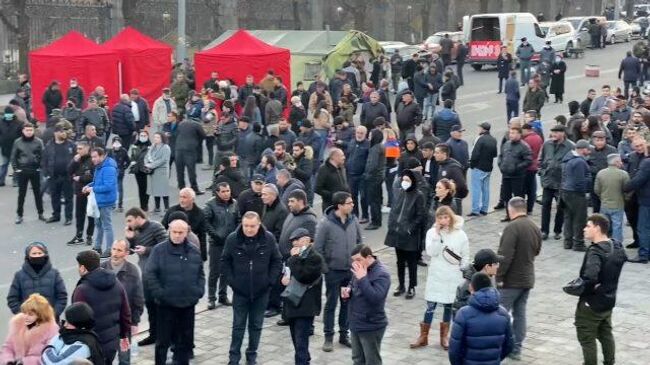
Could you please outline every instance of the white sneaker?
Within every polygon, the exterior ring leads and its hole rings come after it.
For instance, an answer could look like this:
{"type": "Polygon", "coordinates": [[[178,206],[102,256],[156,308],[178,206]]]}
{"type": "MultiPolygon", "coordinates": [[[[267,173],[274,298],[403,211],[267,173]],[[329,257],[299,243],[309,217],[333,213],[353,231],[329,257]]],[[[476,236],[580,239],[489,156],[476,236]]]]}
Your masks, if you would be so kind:
{"type": "Polygon", "coordinates": [[[383,214],[387,214],[390,213],[391,209],[391,208],[386,206],[382,206],[381,211],[383,214]]]}

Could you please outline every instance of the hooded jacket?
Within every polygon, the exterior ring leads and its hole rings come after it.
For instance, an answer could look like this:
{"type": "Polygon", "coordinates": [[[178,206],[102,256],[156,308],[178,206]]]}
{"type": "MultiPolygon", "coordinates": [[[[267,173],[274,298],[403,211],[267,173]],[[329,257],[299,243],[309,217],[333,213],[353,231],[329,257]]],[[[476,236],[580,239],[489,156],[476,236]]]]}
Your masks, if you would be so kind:
{"type": "Polygon", "coordinates": [[[573,151],[564,156],[563,160],[561,186],[561,190],[565,191],[581,193],[585,193],[589,192],[591,188],[592,180],[589,166],[585,158],[573,151]]]}
{"type": "Polygon", "coordinates": [[[148,291],[157,304],[179,308],[193,307],[205,293],[205,278],[201,254],[198,249],[187,241],[180,244],[175,244],[168,240],[157,245],[153,248],[147,264],[144,279],[148,287],[148,291]]]}
{"type": "Polygon", "coordinates": [[[47,260],[42,268],[37,272],[29,262],[28,258],[29,252],[33,246],[29,245],[25,251],[25,260],[21,269],[15,273],[7,296],[7,303],[12,313],[16,314],[20,312],[20,305],[32,294],[37,293],[46,298],[55,311],[57,316],[64,312],[67,302],[67,293],[65,284],[58,270],[52,267],[47,251],[45,252],[47,260]]]}
{"type": "Polygon", "coordinates": [[[324,215],[318,223],[314,240],[314,247],[324,258],[329,270],[349,270],[351,267],[351,253],[355,246],[362,243],[361,228],[355,215],[349,215],[344,223],[335,213],[335,207],[331,206],[325,210],[324,215]]]}
{"type": "MultiPolygon", "coordinates": [[[[142,276],[140,269],[135,265],[129,261],[125,261],[120,270],[115,275],[124,288],[129,303],[129,307],[131,311],[131,317],[133,325],[138,325],[144,308],[144,298],[142,276]]],[[[107,270],[114,270],[110,259],[100,263],[101,267],[107,270]]]]}
{"type": "Polygon", "coordinates": [[[71,303],[81,302],[85,302],[93,309],[95,325],[94,329],[97,334],[102,350],[106,353],[119,348],[119,338],[129,338],[132,323],[131,318],[131,312],[125,289],[117,279],[115,274],[102,268],[98,268],[83,276],[78,282],[76,287],[72,295],[71,303]]]}
{"type": "Polygon", "coordinates": [[[426,252],[431,258],[430,264],[428,268],[425,295],[426,301],[441,303],[453,303],[454,301],[457,287],[462,283],[462,273],[460,269],[470,264],[469,247],[469,240],[462,228],[464,223],[462,217],[456,216],[456,224],[448,231],[437,232],[433,227],[426,232],[425,246],[426,252]],[[448,261],[445,250],[449,250],[455,253],[460,258],[459,262],[454,261],[452,262],[448,261]]]}
{"type": "Polygon", "coordinates": [[[400,188],[388,218],[388,231],[386,235],[384,245],[407,251],[418,251],[420,247],[422,229],[422,225],[425,224],[426,213],[425,208],[425,200],[423,195],[419,190],[417,186],[417,181],[414,172],[410,170],[404,170],[403,175],[410,177],[412,184],[405,190],[400,188]]]}
{"type": "Polygon", "coordinates": [[[256,235],[252,237],[245,236],[241,225],[227,237],[221,259],[223,277],[235,294],[251,300],[258,298],[266,294],[276,282],[280,276],[282,269],[282,259],[275,239],[272,234],[260,226],[256,235]]]}
{"type": "Polygon", "coordinates": [[[383,182],[385,173],[386,160],[384,147],[382,143],[383,137],[383,133],[378,130],[372,130],[370,137],[370,147],[364,171],[364,179],[366,182],[379,183],[383,182]]]}
{"type": "Polygon", "coordinates": [[[116,161],[109,157],[105,157],[104,161],[98,165],[95,169],[93,181],[86,186],[92,187],[98,207],[101,208],[109,207],[115,204],[117,197],[117,182],[118,174],[116,161]]]}
{"type": "Polygon", "coordinates": [[[460,309],[454,319],[454,323],[452,327],[448,353],[451,365],[499,365],[504,358],[513,351],[514,340],[508,312],[499,305],[500,296],[496,288],[488,287],[475,292],[469,299],[469,305],[460,309]]]}

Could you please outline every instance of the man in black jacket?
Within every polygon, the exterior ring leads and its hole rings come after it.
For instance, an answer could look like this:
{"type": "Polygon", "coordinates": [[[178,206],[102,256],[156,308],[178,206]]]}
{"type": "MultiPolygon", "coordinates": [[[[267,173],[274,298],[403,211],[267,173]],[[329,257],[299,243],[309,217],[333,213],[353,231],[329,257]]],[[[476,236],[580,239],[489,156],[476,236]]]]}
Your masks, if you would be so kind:
{"type": "Polygon", "coordinates": [[[421,123],[422,119],[422,114],[420,106],[413,100],[414,98],[412,93],[409,91],[402,94],[402,101],[396,106],[396,119],[399,130],[400,141],[404,144],[407,135],[415,133],[415,127],[421,123]]]}
{"type": "Polygon", "coordinates": [[[149,285],[152,295],[158,306],[157,326],[158,324],[155,354],[155,365],[165,365],[169,346],[174,344],[174,357],[177,364],[189,364],[194,336],[195,307],[200,298],[204,295],[205,287],[205,278],[201,254],[194,246],[187,241],[190,226],[182,220],[174,220],[169,225],[169,239],[153,248],[146,269],[144,280],[149,285]]]}
{"type": "Polygon", "coordinates": [[[42,142],[39,138],[34,136],[34,126],[31,124],[25,124],[22,129],[22,136],[14,141],[11,153],[10,162],[18,181],[18,200],[16,224],[21,224],[23,220],[23,209],[28,183],[31,183],[38,215],[38,219],[42,221],[46,220],[43,215],[43,207],[41,191],[41,165],[44,147],[42,142]]]}
{"type": "Polygon", "coordinates": [[[378,92],[374,91],[370,95],[370,102],[362,104],[362,109],[360,119],[361,125],[365,126],[368,130],[372,130],[374,127],[373,123],[377,117],[383,117],[387,120],[390,120],[390,116],[387,109],[387,106],[380,102],[380,97],[378,92]]]}
{"type": "Polygon", "coordinates": [[[301,190],[295,190],[289,194],[287,208],[288,206],[289,213],[284,221],[278,242],[280,251],[285,261],[289,256],[289,252],[291,248],[290,236],[293,231],[298,228],[305,228],[313,235],[315,234],[317,222],[317,216],[313,209],[308,205],[306,193],[301,190]]]}
{"type": "Polygon", "coordinates": [[[124,147],[128,150],[133,140],[133,134],[137,131],[134,116],[131,107],[131,101],[129,95],[123,93],[120,97],[120,101],[113,108],[111,112],[111,118],[113,130],[112,132],[120,137],[123,142],[124,147]]]}
{"type": "Polygon", "coordinates": [[[246,212],[242,218],[241,226],[234,232],[230,234],[226,240],[222,258],[224,277],[233,291],[233,325],[229,355],[229,364],[239,364],[241,356],[241,347],[247,323],[249,336],[248,347],[246,351],[246,360],[248,364],[256,364],[257,350],[260,340],[265,311],[268,301],[270,288],[280,276],[282,268],[281,256],[275,239],[271,233],[265,230],[257,213],[253,212],[246,212]]]}
{"type": "MultiPolygon", "coordinates": [[[[629,155],[629,161],[626,168],[626,171],[629,175],[631,179],[635,177],[639,170],[641,162],[648,157],[646,156],[647,146],[647,142],[642,137],[638,137],[633,140],[632,144],[634,152],[629,155]]],[[[639,203],[636,197],[636,192],[632,192],[633,196],[625,200],[625,214],[631,226],[633,234],[633,242],[625,247],[630,249],[639,247],[639,239],[637,227],[639,210],[639,203]]]]}
{"type": "MultiPolygon", "coordinates": [[[[453,181],[456,185],[456,194],[454,198],[456,201],[456,206],[462,207],[462,201],[468,194],[468,189],[463,169],[460,163],[450,157],[450,147],[446,144],[442,143],[435,146],[434,157],[438,165],[437,181],[443,178],[446,178],[453,181]]],[[[462,215],[461,210],[456,214],[462,215]]]]}
{"type": "MultiPolygon", "coordinates": [[[[21,131],[24,124],[15,117],[14,110],[8,105],[4,110],[3,118],[0,121],[0,150],[2,162],[0,165],[0,186],[5,186],[5,180],[8,170],[12,148],[15,140],[21,136],[21,131]]],[[[17,183],[15,174],[14,176],[14,187],[17,183]]]]}
{"type": "Polygon", "coordinates": [[[186,119],[177,124],[176,133],[176,147],[175,159],[178,187],[182,190],[185,186],[185,168],[187,168],[190,185],[197,195],[201,195],[205,193],[199,189],[197,181],[196,170],[196,165],[199,158],[198,153],[199,147],[206,136],[201,124],[194,120],[190,119],[186,119]]]}
{"type": "Polygon", "coordinates": [[[200,251],[203,261],[207,261],[207,253],[205,220],[203,212],[195,203],[196,195],[192,189],[188,188],[183,188],[179,193],[179,204],[172,206],[166,211],[161,223],[166,230],[169,227],[171,214],[177,211],[181,211],[187,215],[192,232],[199,238],[200,244],[200,251]]]}
{"type": "MultiPolygon", "coordinates": [[[[111,258],[100,264],[101,267],[114,273],[124,288],[131,312],[131,335],[138,332],[138,326],[144,307],[144,299],[141,272],[138,267],[126,259],[129,254],[129,244],[123,240],[116,240],[111,248],[111,258]]],[[[122,363],[130,364],[130,350],[121,350],[118,355],[119,362],[122,363]]],[[[131,336],[128,341],[131,342],[131,336]]]]}
{"type": "Polygon", "coordinates": [[[254,174],[251,179],[250,188],[245,190],[239,195],[238,199],[238,203],[239,215],[242,216],[249,211],[253,211],[260,215],[262,214],[264,208],[264,204],[261,198],[262,189],[264,185],[264,176],[260,174],[254,174]]]}
{"type": "Polygon", "coordinates": [[[292,155],[294,159],[294,164],[285,167],[291,172],[293,177],[301,181],[306,188],[306,190],[311,190],[312,183],[311,185],[314,164],[313,160],[305,155],[306,151],[304,142],[298,141],[294,142],[292,147],[293,151],[292,155]]]}
{"type": "Polygon", "coordinates": [[[341,191],[350,192],[350,189],[347,180],[344,166],[345,164],[345,155],[342,150],[336,148],[331,149],[329,157],[320,168],[316,177],[315,192],[321,196],[322,200],[322,210],[325,211],[332,203],[332,197],[334,193],[341,191]]]}
{"type": "Polygon", "coordinates": [[[489,201],[490,187],[490,176],[493,169],[494,159],[497,155],[497,141],[490,133],[491,126],[489,122],[484,122],[479,125],[479,136],[472,150],[469,164],[471,169],[471,182],[472,202],[472,212],[467,216],[472,216],[487,215],[489,201]]]}
{"type": "MultiPolygon", "coordinates": [[[[147,261],[154,246],[167,240],[168,236],[167,231],[159,222],[148,219],[146,213],[141,209],[137,207],[132,207],[125,214],[125,220],[126,226],[124,234],[126,239],[134,253],[138,255],[138,265],[142,274],[144,275],[147,261]]],[[[157,327],[156,314],[157,316],[157,306],[146,282],[143,283],[144,295],[148,316],[150,328],[148,337],[138,342],[138,345],[143,346],[154,344],[156,339],[157,327]]]]}
{"type": "MultiPolygon", "coordinates": [[[[278,190],[276,186],[272,184],[265,184],[262,190],[262,198],[264,205],[264,209],[261,217],[263,225],[268,232],[272,233],[277,242],[280,239],[282,228],[288,214],[288,210],[280,200],[278,190]]],[[[281,313],[282,307],[281,294],[284,288],[280,282],[280,276],[271,289],[265,317],[268,318],[273,317],[281,313]]]]}
{"type": "Polygon", "coordinates": [[[354,203],[353,212],[358,218],[361,224],[368,223],[368,201],[365,190],[365,186],[364,173],[369,153],[370,143],[367,137],[367,130],[365,126],[357,126],[355,132],[355,139],[347,144],[345,164],[347,179],[354,203]]]}
{"type": "Polygon", "coordinates": [[[641,62],[637,57],[633,56],[632,51],[627,51],[626,57],[621,61],[618,74],[618,78],[619,80],[623,79],[624,83],[624,95],[627,100],[629,94],[629,90],[631,86],[636,86],[639,76],[641,72],[641,62]]]}
{"type": "MultiPolygon", "coordinates": [[[[522,139],[522,132],[521,128],[513,128],[509,129],[509,140],[503,146],[500,154],[498,158],[498,165],[502,173],[502,187],[504,194],[504,202],[507,202],[512,197],[522,197],[524,193],[524,180],[526,171],[532,162],[532,152],[530,148],[522,139]]],[[[506,216],[501,222],[506,222],[511,220],[506,209],[506,216]]]]}
{"type": "Polygon", "coordinates": [[[111,365],[118,350],[126,351],[129,347],[129,338],[131,334],[131,312],[126,292],[114,273],[100,267],[100,255],[91,249],[77,254],[78,271],[81,277],[72,295],[71,303],[84,302],[91,307],[94,313],[95,329],[103,352],[106,365],[111,365]]]}
{"type": "Polygon", "coordinates": [[[580,272],[580,277],[584,282],[584,290],[579,299],[575,313],[575,323],[578,340],[581,346],[585,364],[596,364],[598,360],[596,338],[601,344],[605,364],[615,364],[615,342],[612,332],[612,311],[615,305],[617,289],[621,271],[627,258],[626,253],[619,243],[612,241],[607,235],[609,228],[609,221],[606,217],[599,214],[595,214],[587,218],[587,223],[584,229],[584,237],[592,243],[585,254],[580,272]]]}
{"type": "Polygon", "coordinates": [[[94,232],[95,223],[93,217],[87,217],[86,210],[88,195],[82,192],[82,188],[93,181],[95,167],[92,162],[90,154],[90,146],[84,142],[78,142],[76,148],[76,153],[73,157],[68,166],[68,173],[72,179],[75,198],[75,205],[76,233],[73,239],[66,243],[70,245],[84,244],[83,236],[83,232],[86,219],[88,220],[88,224],[86,228],[86,236],[85,245],[92,245],[92,239],[94,232]]]}
{"type": "Polygon", "coordinates": [[[96,136],[105,142],[107,139],[110,132],[108,115],[105,109],[100,107],[95,96],[90,96],[88,99],[88,106],[81,114],[78,124],[81,129],[79,132],[78,139],[83,131],[86,130],[87,126],[92,124],[96,129],[96,136]]]}
{"type": "Polygon", "coordinates": [[[205,218],[205,225],[209,240],[209,262],[208,291],[208,310],[216,309],[216,297],[217,281],[219,285],[219,295],[218,300],[220,304],[227,306],[232,305],[227,296],[227,283],[225,282],[221,268],[221,259],[225,241],[228,235],[235,230],[239,220],[239,214],[237,202],[231,195],[231,190],[229,184],[225,182],[215,184],[214,191],[215,196],[208,201],[203,211],[205,218]]]}
{"type": "Polygon", "coordinates": [[[52,203],[52,216],[47,219],[46,223],[52,223],[61,221],[61,199],[63,195],[65,207],[65,220],[64,225],[69,225],[72,223],[73,203],[73,191],[72,180],[68,172],[68,167],[76,153],[74,144],[68,140],[66,131],[60,126],[56,126],[54,130],[54,139],[45,146],[42,165],[46,177],[48,181],[52,203]]]}

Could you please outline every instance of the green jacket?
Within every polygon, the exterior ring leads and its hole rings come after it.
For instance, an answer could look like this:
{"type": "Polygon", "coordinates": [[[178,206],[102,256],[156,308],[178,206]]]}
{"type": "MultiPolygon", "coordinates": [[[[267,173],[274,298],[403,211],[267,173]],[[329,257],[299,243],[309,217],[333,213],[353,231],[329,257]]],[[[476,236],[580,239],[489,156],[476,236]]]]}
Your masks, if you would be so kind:
{"type": "Polygon", "coordinates": [[[594,185],[594,191],[599,197],[603,206],[609,209],[624,209],[624,200],[623,187],[630,180],[628,173],[621,169],[611,166],[610,166],[600,171],[599,171],[596,177],[594,185]]]}

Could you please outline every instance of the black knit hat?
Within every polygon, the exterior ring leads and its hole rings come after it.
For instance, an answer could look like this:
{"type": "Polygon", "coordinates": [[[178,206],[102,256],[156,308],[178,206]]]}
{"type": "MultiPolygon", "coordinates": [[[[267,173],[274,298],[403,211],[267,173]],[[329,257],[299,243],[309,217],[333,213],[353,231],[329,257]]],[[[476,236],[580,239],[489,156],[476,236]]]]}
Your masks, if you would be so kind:
{"type": "Polygon", "coordinates": [[[77,254],[76,259],[79,265],[83,265],[89,272],[93,271],[98,268],[99,268],[100,264],[100,255],[96,251],[92,250],[85,250],[87,251],[82,251],[77,254]]]}
{"type": "Polygon", "coordinates": [[[92,308],[84,302],[78,302],[73,304],[72,304],[66,308],[64,314],[66,322],[80,329],[91,329],[95,326],[94,315],[92,308]]]}

